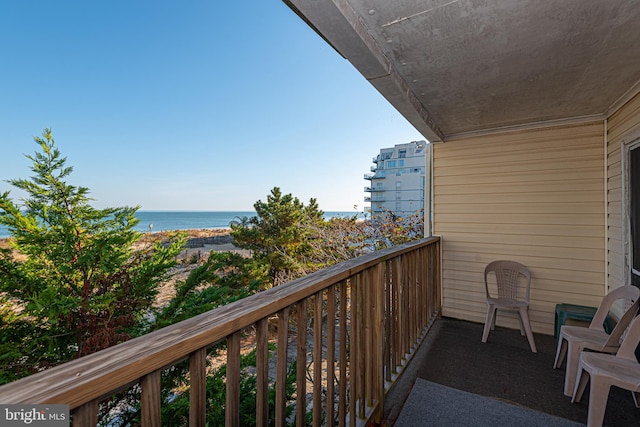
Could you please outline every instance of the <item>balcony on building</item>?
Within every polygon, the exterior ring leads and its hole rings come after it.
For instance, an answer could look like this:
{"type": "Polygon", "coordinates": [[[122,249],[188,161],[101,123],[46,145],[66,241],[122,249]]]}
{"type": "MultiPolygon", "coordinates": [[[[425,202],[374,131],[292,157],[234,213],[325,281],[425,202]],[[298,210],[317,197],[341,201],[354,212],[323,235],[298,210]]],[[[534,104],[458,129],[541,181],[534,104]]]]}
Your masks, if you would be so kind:
{"type": "MultiPolygon", "coordinates": [[[[624,0],[566,2],[561,0],[506,2],[442,2],[435,8],[418,1],[356,0],[283,0],[296,15],[342,56],[429,141],[425,192],[430,194],[425,223],[433,235],[396,247],[374,251],[136,339],[0,387],[0,403],[62,403],[70,405],[74,425],[95,427],[101,402],[122,390],[139,389],[142,425],[160,426],[162,403],[160,387],[163,371],[185,361],[189,364],[190,426],[204,426],[207,412],[207,349],[218,342],[226,345],[225,425],[240,426],[240,354],[255,347],[255,407],[258,423],[361,426],[400,423],[417,407],[407,404],[416,385],[425,381],[454,389],[449,406],[457,408],[479,397],[499,408],[495,420],[503,420],[515,410],[526,409],[585,425],[589,402],[573,403],[563,393],[564,370],[553,369],[555,306],[564,303],[595,307],[610,290],[639,282],[640,261],[632,255],[640,253],[638,206],[640,127],[640,8],[637,2],[624,0]],[[514,315],[498,313],[496,327],[485,344],[481,340],[486,311],[483,275],[486,264],[497,259],[513,259],[528,267],[532,275],[530,317],[538,352],[531,352],[514,315]],[[294,370],[296,393],[293,402],[286,399],[287,351],[298,361],[294,370]]],[[[640,425],[640,414],[629,392],[611,390],[603,424],[610,426],[640,425]]],[[[424,394],[419,401],[426,408],[436,405],[439,395],[424,394]]],[[[418,420],[425,425],[438,425],[445,413],[418,420]]],[[[459,422],[470,422],[466,412],[458,412],[459,422]]],[[[613,307],[612,318],[620,317],[622,307],[613,307]]],[[[372,200],[371,215],[379,206],[372,200]]]]}

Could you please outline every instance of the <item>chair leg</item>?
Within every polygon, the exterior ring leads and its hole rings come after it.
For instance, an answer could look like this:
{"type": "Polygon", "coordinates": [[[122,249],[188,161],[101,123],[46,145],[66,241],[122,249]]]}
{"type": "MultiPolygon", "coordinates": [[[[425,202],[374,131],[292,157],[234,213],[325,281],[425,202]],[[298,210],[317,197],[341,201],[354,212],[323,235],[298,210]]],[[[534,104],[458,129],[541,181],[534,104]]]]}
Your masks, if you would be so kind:
{"type": "Polygon", "coordinates": [[[583,369],[581,364],[578,369],[578,372],[576,377],[576,381],[572,398],[572,403],[578,403],[580,402],[587,384],[589,382],[590,376],[589,372],[583,369]]]}
{"type": "Polygon", "coordinates": [[[567,348],[567,340],[562,337],[562,333],[558,338],[558,343],[555,360],[554,363],[554,369],[556,369],[562,367],[562,363],[563,363],[566,356],[567,348]]]}
{"type": "Polygon", "coordinates": [[[582,345],[580,345],[574,342],[573,343],[567,340],[567,349],[566,358],[564,394],[571,398],[574,390],[580,355],[583,349],[582,345]]]}
{"type": "Polygon", "coordinates": [[[492,331],[495,330],[497,314],[497,307],[494,307],[492,315],[491,329],[492,331]]]}
{"type": "Polygon", "coordinates": [[[532,352],[537,353],[536,345],[535,344],[533,334],[531,329],[530,322],[528,314],[528,307],[523,307],[519,310],[521,321],[524,327],[529,344],[531,348],[532,352]]]}
{"type": "Polygon", "coordinates": [[[587,427],[601,427],[603,423],[605,413],[610,389],[610,384],[602,380],[596,376],[592,376],[591,380],[588,412],[587,427]]]}
{"type": "Polygon", "coordinates": [[[485,323],[483,332],[482,341],[484,343],[486,343],[490,330],[492,329],[491,326],[495,320],[496,309],[494,305],[492,304],[488,304],[487,306],[487,310],[485,323]]]}
{"type": "Polygon", "coordinates": [[[518,316],[520,330],[521,336],[525,336],[526,335],[525,328],[522,318],[522,316],[518,316]]]}

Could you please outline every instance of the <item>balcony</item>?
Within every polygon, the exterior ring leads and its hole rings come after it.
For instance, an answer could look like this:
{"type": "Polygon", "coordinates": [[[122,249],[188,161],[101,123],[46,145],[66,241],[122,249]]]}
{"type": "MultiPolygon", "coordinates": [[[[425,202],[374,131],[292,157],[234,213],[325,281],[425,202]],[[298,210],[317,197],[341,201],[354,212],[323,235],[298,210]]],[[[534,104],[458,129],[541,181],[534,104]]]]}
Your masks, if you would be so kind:
{"type": "Polygon", "coordinates": [[[369,186],[365,186],[367,187],[364,187],[364,192],[384,192],[385,190],[386,189],[382,186],[377,186],[373,187],[369,186]]]}
{"type": "Polygon", "coordinates": [[[310,416],[314,425],[337,423],[354,426],[382,420],[385,395],[403,370],[440,310],[440,239],[431,238],[376,252],[342,263],[110,348],[0,387],[0,400],[3,404],[32,403],[69,404],[74,426],[96,426],[101,402],[123,391],[130,390],[139,394],[139,416],[144,426],[161,426],[162,393],[161,380],[165,371],[187,360],[189,373],[189,426],[205,426],[207,401],[206,387],[208,348],[217,343],[225,343],[226,381],[225,425],[240,426],[240,396],[241,355],[255,349],[256,417],[259,425],[266,425],[270,404],[278,426],[288,423],[287,407],[294,407],[295,422],[300,426],[310,416]],[[287,399],[287,375],[292,369],[295,376],[295,390],[306,390],[296,394],[292,401],[287,399]]]}
{"type": "MultiPolygon", "coordinates": [[[[481,343],[482,324],[440,317],[440,238],[429,238],[373,253],[345,262],[133,340],[0,387],[0,403],[62,403],[70,405],[74,426],[96,426],[100,402],[123,390],[140,389],[140,416],[143,426],[160,426],[162,405],[160,381],[164,371],[186,360],[189,364],[190,426],[205,426],[207,406],[206,384],[208,347],[223,341],[226,345],[225,361],[227,365],[225,417],[224,423],[229,426],[240,426],[240,356],[250,350],[256,350],[256,419],[261,426],[275,415],[275,426],[293,423],[304,425],[309,418],[313,425],[363,426],[371,423],[413,425],[418,414],[406,402],[417,379],[488,397],[508,413],[515,405],[582,423],[586,423],[588,399],[573,405],[563,394],[564,371],[552,369],[556,340],[551,336],[535,334],[538,353],[532,353],[525,338],[518,331],[499,327],[492,331],[487,343],[481,343]],[[292,366],[291,355],[295,361],[295,390],[306,390],[288,401],[285,389],[287,372],[292,366]],[[287,418],[286,407],[295,406],[294,414],[287,418]]],[[[612,389],[605,420],[606,426],[640,425],[640,414],[628,392],[612,389]]],[[[420,395],[419,400],[427,403],[434,396],[420,395]]],[[[468,423],[467,415],[460,413],[461,420],[468,423]]]]}

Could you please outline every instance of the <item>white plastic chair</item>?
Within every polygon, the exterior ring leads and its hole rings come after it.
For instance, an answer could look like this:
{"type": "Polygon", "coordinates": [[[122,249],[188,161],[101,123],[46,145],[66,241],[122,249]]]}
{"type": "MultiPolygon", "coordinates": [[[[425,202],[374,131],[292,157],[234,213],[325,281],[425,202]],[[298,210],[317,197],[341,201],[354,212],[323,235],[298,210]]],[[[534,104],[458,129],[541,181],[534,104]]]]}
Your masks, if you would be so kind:
{"type": "Polygon", "coordinates": [[[484,275],[485,283],[487,310],[483,334],[482,341],[486,343],[490,330],[495,330],[496,309],[501,309],[519,312],[520,331],[523,336],[526,334],[532,352],[537,352],[530,324],[528,313],[530,288],[531,276],[529,270],[523,265],[514,261],[501,260],[492,262],[486,266],[484,275]],[[492,296],[489,290],[488,277],[491,272],[495,274],[498,293],[497,297],[492,296]]]}
{"type": "Polygon", "coordinates": [[[577,379],[573,394],[572,402],[579,402],[590,379],[590,390],[587,426],[602,426],[606,409],[610,387],[615,386],[631,391],[637,407],[638,403],[634,392],[640,392],[640,364],[636,358],[635,351],[640,341],[640,315],[633,320],[633,321],[616,355],[599,353],[581,352],[577,373],[577,379]]]}
{"type": "Polygon", "coordinates": [[[589,327],[563,325],[560,330],[554,368],[560,368],[566,356],[566,368],[564,388],[564,394],[570,398],[573,394],[580,355],[583,349],[587,349],[598,352],[607,353],[615,353],[619,348],[622,335],[638,311],[640,293],[640,289],[631,285],[626,285],[612,291],[604,297],[591,322],[589,327]],[[609,335],[605,332],[603,324],[612,306],[618,299],[632,302],[609,335]]]}

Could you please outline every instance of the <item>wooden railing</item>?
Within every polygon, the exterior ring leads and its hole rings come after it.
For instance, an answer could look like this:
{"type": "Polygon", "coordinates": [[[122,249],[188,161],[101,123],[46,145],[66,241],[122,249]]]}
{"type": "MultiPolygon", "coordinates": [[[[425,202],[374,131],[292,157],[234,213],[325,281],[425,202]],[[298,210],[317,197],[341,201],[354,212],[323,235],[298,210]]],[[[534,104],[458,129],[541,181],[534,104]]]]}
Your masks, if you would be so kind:
{"type": "Polygon", "coordinates": [[[161,378],[163,370],[189,360],[189,426],[204,426],[207,412],[206,380],[207,374],[207,348],[226,340],[226,389],[225,422],[227,426],[240,426],[240,357],[244,342],[251,336],[251,347],[256,350],[256,419],[259,426],[268,422],[269,391],[275,389],[275,423],[279,426],[294,422],[302,427],[310,414],[313,425],[361,425],[382,419],[385,395],[425,334],[440,308],[440,242],[438,238],[430,238],[375,252],[328,268],[113,347],[0,387],[0,403],[60,403],[70,405],[73,426],[96,426],[101,402],[119,392],[135,387],[141,390],[140,401],[142,426],[161,426],[161,378]],[[296,401],[287,401],[286,376],[292,361],[286,350],[296,348],[296,401]],[[294,414],[287,417],[286,406],[295,406],[294,414]],[[276,344],[275,354],[270,354],[269,341],[276,344]]]}

